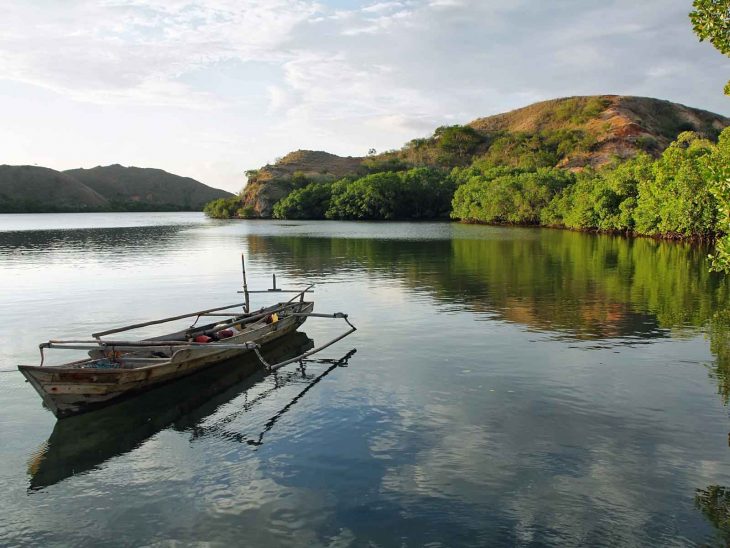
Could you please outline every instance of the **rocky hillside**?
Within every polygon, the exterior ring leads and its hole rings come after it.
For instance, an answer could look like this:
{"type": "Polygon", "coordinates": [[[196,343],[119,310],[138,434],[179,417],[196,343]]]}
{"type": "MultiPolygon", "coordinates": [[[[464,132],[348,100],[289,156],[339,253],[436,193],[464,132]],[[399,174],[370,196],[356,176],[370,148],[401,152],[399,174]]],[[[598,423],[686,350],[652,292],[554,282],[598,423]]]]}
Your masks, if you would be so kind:
{"type": "Polygon", "coordinates": [[[352,157],[343,157],[320,151],[299,150],[288,154],[272,165],[267,165],[258,170],[247,171],[248,183],[244,190],[244,206],[252,207],[258,216],[269,217],[274,204],[293,190],[302,182],[335,180],[358,172],[364,158],[352,157]]]}
{"type": "Polygon", "coordinates": [[[209,187],[191,178],[177,176],[158,169],[146,169],[116,165],[86,169],[75,169],[62,172],[42,167],[1,165],[0,170],[0,212],[113,211],[150,211],[201,210],[206,202],[231,196],[228,192],[209,187]]]}
{"type": "Polygon", "coordinates": [[[590,96],[557,99],[538,103],[506,113],[475,120],[467,124],[485,136],[501,132],[535,134],[560,131],[584,133],[587,138],[592,141],[586,150],[565,156],[558,167],[601,167],[616,157],[624,159],[634,156],[638,150],[644,150],[658,156],[681,131],[693,131],[714,139],[724,127],[730,125],[730,120],[720,115],[659,99],[625,96],[590,96]]]}
{"type": "Polygon", "coordinates": [[[323,152],[301,150],[289,154],[274,164],[248,172],[249,179],[243,195],[243,206],[252,209],[258,216],[269,217],[274,204],[293,190],[312,180],[332,180],[347,176],[358,176],[377,171],[398,170],[421,166],[448,168],[465,166],[479,159],[497,165],[544,165],[579,170],[588,166],[598,168],[617,159],[631,158],[641,150],[657,157],[680,132],[691,130],[714,139],[724,127],[730,125],[730,119],[717,114],[658,99],[624,96],[606,95],[562,98],[538,103],[506,113],[477,119],[465,125],[439,128],[429,137],[412,140],[399,150],[366,157],[341,157],[323,152]]]}

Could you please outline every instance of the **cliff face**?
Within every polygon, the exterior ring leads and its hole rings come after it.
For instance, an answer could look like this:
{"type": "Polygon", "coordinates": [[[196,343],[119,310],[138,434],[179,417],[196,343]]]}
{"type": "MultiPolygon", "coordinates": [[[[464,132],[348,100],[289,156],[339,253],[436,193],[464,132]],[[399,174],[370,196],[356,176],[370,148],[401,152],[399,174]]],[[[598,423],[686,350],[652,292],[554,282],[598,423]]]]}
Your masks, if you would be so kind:
{"type": "Polygon", "coordinates": [[[113,210],[201,210],[206,203],[214,199],[232,196],[227,192],[212,188],[192,179],[175,175],[156,169],[129,168],[117,165],[88,169],[78,169],[61,172],[43,167],[1,165],[0,170],[0,212],[104,211],[113,210]]]}
{"type": "Polygon", "coordinates": [[[249,181],[243,193],[244,206],[252,207],[256,215],[269,218],[274,204],[297,187],[297,177],[305,177],[311,180],[333,180],[346,176],[364,175],[372,165],[396,165],[401,169],[420,166],[449,168],[455,165],[466,165],[475,159],[495,153],[495,147],[503,147],[502,156],[509,155],[509,147],[529,146],[530,140],[564,141],[557,144],[554,166],[578,171],[588,166],[598,168],[614,160],[633,157],[641,150],[657,157],[681,131],[694,131],[714,139],[724,127],[730,125],[730,119],[717,114],[658,99],[626,96],[605,95],[564,98],[541,102],[509,112],[474,120],[464,127],[473,132],[464,150],[459,149],[459,142],[449,154],[444,154],[444,133],[438,129],[432,137],[410,141],[402,149],[368,157],[341,157],[323,152],[302,150],[290,153],[274,164],[249,173],[249,181]]]}

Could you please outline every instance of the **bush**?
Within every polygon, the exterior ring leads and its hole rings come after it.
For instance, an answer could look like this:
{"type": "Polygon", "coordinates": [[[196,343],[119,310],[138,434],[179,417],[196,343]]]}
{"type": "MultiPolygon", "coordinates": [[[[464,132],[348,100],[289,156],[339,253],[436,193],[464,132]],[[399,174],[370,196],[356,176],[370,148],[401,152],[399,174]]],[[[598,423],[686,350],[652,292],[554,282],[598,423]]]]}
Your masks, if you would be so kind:
{"type": "Polygon", "coordinates": [[[503,175],[490,179],[484,176],[475,176],[456,190],[452,203],[453,209],[451,217],[473,222],[490,222],[524,224],[536,224],[540,221],[541,213],[558,191],[573,183],[574,175],[566,171],[552,168],[541,168],[534,171],[526,171],[503,175]]]}
{"type": "Polygon", "coordinates": [[[654,165],[653,171],[654,177],[639,183],[638,202],[635,214],[636,228],[639,233],[653,235],[674,235],[679,237],[698,236],[710,236],[717,231],[717,201],[711,192],[704,166],[708,157],[714,150],[713,144],[691,132],[683,132],[664,152],[654,165]]]}
{"type": "Polygon", "coordinates": [[[325,216],[331,219],[362,219],[381,220],[404,219],[430,219],[448,216],[455,183],[443,171],[431,168],[417,168],[401,172],[385,172],[369,175],[351,182],[339,181],[332,186],[332,198],[325,216]]]}
{"type": "Polygon", "coordinates": [[[208,217],[222,219],[226,219],[234,217],[236,213],[242,205],[240,197],[236,196],[226,198],[221,198],[208,203],[204,208],[204,212],[208,217]]]}
{"type": "Polygon", "coordinates": [[[308,185],[292,192],[274,205],[273,212],[273,217],[279,219],[323,219],[327,210],[329,207],[332,194],[332,183],[311,183],[308,185]]]}

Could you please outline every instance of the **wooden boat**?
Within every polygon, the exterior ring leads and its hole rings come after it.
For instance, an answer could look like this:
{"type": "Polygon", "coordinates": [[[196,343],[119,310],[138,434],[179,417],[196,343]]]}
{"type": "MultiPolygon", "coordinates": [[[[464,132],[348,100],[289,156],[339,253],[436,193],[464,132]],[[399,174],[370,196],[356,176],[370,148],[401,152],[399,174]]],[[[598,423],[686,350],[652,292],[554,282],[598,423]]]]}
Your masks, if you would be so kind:
{"type": "MultiPolygon", "coordinates": [[[[85,412],[111,403],[125,397],[145,391],[247,353],[254,353],[268,370],[274,370],[318,352],[352,333],[355,329],[344,314],[314,314],[312,301],[304,301],[304,296],[312,287],[297,292],[291,300],[251,312],[244,270],[244,302],[108,330],[92,334],[93,340],[52,340],[41,344],[41,366],[19,365],[19,369],[58,419],[85,412]],[[263,345],[270,343],[296,330],[307,318],[312,316],[344,319],[351,329],[323,345],[294,358],[275,364],[269,364],[258,349],[263,345]],[[113,334],[191,317],[197,318],[192,326],[183,330],[156,337],[139,340],[110,340],[101,338],[113,334]],[[54,366],[43,366],[45,349],[88,350],[89,358],[54,366]],[[224,316],[223,320],[199,326],[195,325],[201,317],[224,316]],[[231,313],[230,309],[243,307],[244,312],[239,314],[231,313]],[[201,342],[200,337],[211,338],[209,342],[201,342]]],[[[278,291],[274,277],[274,291],[278,291]]]]}
{"type": "MultiPolygon", "coordinates": [[[[260,383],[267,375],[258,358],[253,352],[241,357],[226,361],[174,382],[98,410],[57,421],[50,436],[28,463],[31,490],[40,489],[99,466],[109,459],[131,451],[164,428],[172,428],[181,432],[194,432],[200,423],[226,403],[260,383]]],[[[314,348],[313,341],[303,332],[297,331],[262,347],[261,351],[267,361],[274,363],[294,357],[314,348]]],[[[279,376],[270,388],[245,401],[236,411],[244,413],[275,392],[292,384],[304,384],[308,387],[320,377],[292,370],[279,376]]],[[[345,365],[351,353],[335,362],[339,365],[345,365]]]]}

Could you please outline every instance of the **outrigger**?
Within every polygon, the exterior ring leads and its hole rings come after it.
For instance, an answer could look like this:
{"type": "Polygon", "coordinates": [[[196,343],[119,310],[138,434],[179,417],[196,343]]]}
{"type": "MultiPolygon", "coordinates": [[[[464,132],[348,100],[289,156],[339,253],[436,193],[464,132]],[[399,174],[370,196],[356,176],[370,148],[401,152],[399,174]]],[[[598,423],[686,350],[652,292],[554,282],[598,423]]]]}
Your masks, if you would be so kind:
{"type": "Polygon", "coordinates": [[[92,339],[64,340],[50,340],[39,345],[42,360],[39,366],[18,365],[20,371],[40,395],[47,407],[59,418],[75,415],[110,404],[121,398],[142,392],[247,353],[254,352],[267,370],[272,371],[317,353],[353,333],[356,329],[344,313],[325,314],[313,312],[314,302],[305,300],[305,295],[312,292],[313,284],[301,290],[288,290],[277,288],[274,274],[272,290],[249,291],[246,280],[245,262],[242,255],[243,286],[244,302],[188,313],[107,330],[92,334],[92,339]],[[293,358],[274,364],[268,363],[260,352],[260,347],[293,332],[310,317],[343,319],[349,327],[347,331],[320,346],[293,358]],[[138,340],[108,339],[104,337],[140,328],[185,319],[195,318],[193,324],[186,329],[155,337],[138,340]],[[45,349],[87,350],[89,358],[54,366],[44,366],[45,349]],[[273,293],[295,293],[291,300],[251,311],[249,293],[273,293]],[[223,317],[217,321],[197,326],[200,318],[223,317]],[[231,309],[243,307],[242,313],[234,313],[231,309]]]}

